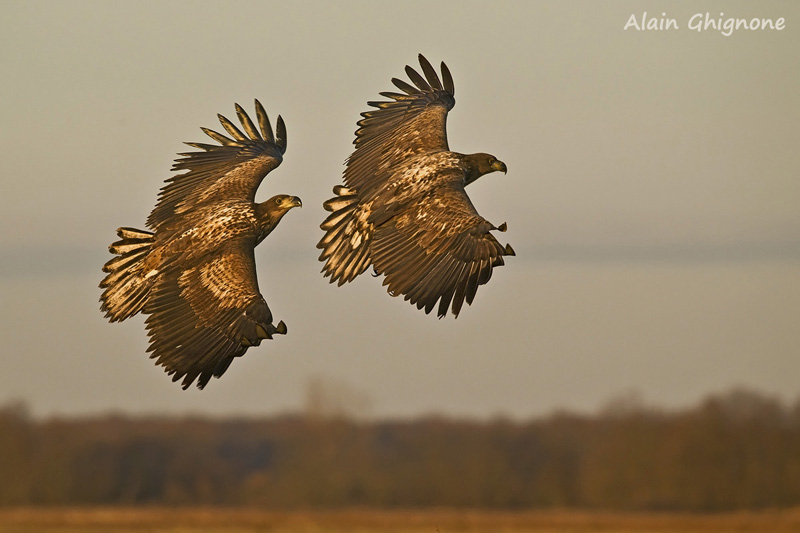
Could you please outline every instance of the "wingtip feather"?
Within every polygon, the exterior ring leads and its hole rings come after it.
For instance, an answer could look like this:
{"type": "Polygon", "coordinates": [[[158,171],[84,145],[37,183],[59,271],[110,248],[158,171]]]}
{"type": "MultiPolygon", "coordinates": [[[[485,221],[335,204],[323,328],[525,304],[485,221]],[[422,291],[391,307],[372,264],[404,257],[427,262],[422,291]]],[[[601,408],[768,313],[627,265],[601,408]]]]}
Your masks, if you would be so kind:
{"type": "Polygon", "coordinates": [[[243,127],[250,138],[252,140],[256,141],[263,140],[259,132],[244,109],[236,102],[235,107],[237,115],[243,127]]]}
{"type": "Polygon", "coordinates": [[[276,127],[276,131],[275,142],[280,147],[281,153],[285,153],[287,145],[287,135],[285,123],[280,114],[277,119],[276,127]]]}
{"type": "Polygon", "coordinates": [[[230,135],[238,141],[248,141],[247,137],[228,119],[224,115],[218,114],[218,118],[221,124],[226,130],[230,135]]]}
{"type": "Polygon", "coordinates": [[[258,99],[256,99],[255,104],[257,119],[264,139],[268,142],[274,142],[274,135],[271,124],[266,111],[258,99]]]}

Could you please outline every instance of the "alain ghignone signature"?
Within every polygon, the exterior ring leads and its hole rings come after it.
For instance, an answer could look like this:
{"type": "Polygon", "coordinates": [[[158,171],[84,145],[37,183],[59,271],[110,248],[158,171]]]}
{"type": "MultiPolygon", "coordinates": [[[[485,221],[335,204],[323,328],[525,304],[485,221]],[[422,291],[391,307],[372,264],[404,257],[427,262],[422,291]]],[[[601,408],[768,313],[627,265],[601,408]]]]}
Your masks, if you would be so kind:
{"type": "MultiPolygon", "coordinates": [[[[692,31],[701,32],[717,31],[724,36],[729,37],[738,31],[781,31],[786,28],[785,17],[773,18],[756,17],[750,18],[726,17],[721,11],[717,17],[708,12],[699,12],[692,15],[687,19],[685,27],[692,31]]],[[[623,30],[650,31],[661,31],[680,30],[681,26],[676,18],[670,17],[663,11],[660,16],[651,16],[645,11],[639,15],[632,13],[624,26],[623,30]]]]}

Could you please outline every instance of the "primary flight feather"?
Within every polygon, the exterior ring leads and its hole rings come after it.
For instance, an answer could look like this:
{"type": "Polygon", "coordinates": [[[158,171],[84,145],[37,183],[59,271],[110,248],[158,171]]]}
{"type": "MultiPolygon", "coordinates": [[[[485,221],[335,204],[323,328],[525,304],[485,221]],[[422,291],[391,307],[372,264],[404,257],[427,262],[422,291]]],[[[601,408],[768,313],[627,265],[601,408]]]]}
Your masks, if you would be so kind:
{"type": "Polygon", "coordinates": [[[264,177],[281,164],[286,147],[286,129],[282,118],[278,116],[275,134],[263,106],[255,100],[257,127],[237,103],[236,112],[244,132],[222,115],[217,116],[230,137],[206,128],[201,129],[219,144],[185,143],[200,150],[181,154],[173,166],[173,171],[186,171],[168,179],[147,221],[150,231],[119,227],[117,233],[120,238],[108,248],[115,256],[102,267],[107,274],[102,283],[101,309],[110,322],[121,321],[141,312],[147,315],[146,322],[150,343],[151,358],[186,389],[194,382],[202,389],[212,377],[221,377],[235,357],[244,355],[248,348],[288,330],[282,320],[274,325],[272,314],[258,287],[253,248],[271,233],[289,209],[303,205],[298,197],[281,194],[255,204],[256,191],[264,177]]]}
{"type": "Polygon", "coordinates": [[[372,266],[376,275],[384,274],[390,295],[400,295],[428,314],[435,308],[440,319],[450,310],[457,317],[465,301],[472,304],[479,286],[488,283],[494,268],[504,264],[504,256],[515,255],[510,245],[501,245],[491,231],[505,231],[506,223],[495,226],[479,215],[464,188],[482,175],[496,171],[506,172],[506,164],[487,153],[463,154],[449,150],[446,133],[446,116],[455,104],[453,78],[445,64],[441,63],[441,77],[421,53],[419,59],[423,75],[407,65],[405,71],[413,85],[396,77],[391,81],[402,92],[380,92],[388,100],[368,102],[375,109],[362,113],[354,139],[355,149],[347,160],[343,185],[334,187],[335,196],[324,203],[324,208],[331,213],[320,227],[326,232],[318,244],[324,275],[340,285],[351,281],[372,266]]]}

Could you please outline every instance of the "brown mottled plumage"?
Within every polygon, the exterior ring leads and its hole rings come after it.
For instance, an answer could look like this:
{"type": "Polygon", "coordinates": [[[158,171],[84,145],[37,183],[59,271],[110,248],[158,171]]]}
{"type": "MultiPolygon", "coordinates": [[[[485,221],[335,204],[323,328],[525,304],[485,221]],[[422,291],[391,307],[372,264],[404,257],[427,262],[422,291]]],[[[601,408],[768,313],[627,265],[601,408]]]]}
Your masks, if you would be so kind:
{"type": "Polygon", "coordinates": [[[255,194],[263,178],[280,164],[286,148],[286,131],[282,117],[278,117],[275,136],[262,105],[255,100],[258,129],[237,103],[236,111],[246,135],[225,117],[218,115],[222,125],[233,138],[205,128],[204,132],[221,145],[186,143],[203,151],[180,154],[172,169],[187,171],[168,179],[146,224],[153,232],[127,228],[118,229],[119,240],[108,248],[115,255],[102,269],[108,273],[101,283],[101,308],[110,322],[121,321],[140,312],[145,313],[152,358],[186,389],[195,381],[201,390],[212,377],[220,377],[235,357],[243,355],[248,348],[275,334],[286,334],[286,326],[282,321],[274,326],[272,314],[258,288],[255,264],[254,249],[277,225],[289,209],[302,205],[299,197],[277,195],[262,203],[255,204],[255,194]]]}
{"type": "Polygon", "coordinates": [[[505,231],[507,225],[494,226],[478,214],[464,188],[484,174],[496,171],[506,172],[506,165],[490,154],[481,153],[465,155],[449,150],[446,134],[446,114],[455,105],[453,80],[445,63],[441,64],[442,79],[424,56],[418,55],[424,77],[407,65],[406,72],[414,85],[395,78],[391,80],[402,92],[383,92],[379,94],[391,100],[367,103],[378,109],[362,113],[354,143],[355,147],[344,172],[345,186],[334,187],[335,196],[324,203],[324,208],[331,213],[320,226],[326,233],[317,245],[322,251],[319,259],[325,263],[322,272],[340,285],[354,279],[372,265],[376,274],[384,274],[390,295],[400,295],[429,314],[438,304],[437,314],[441,318],[447,314],[448,306],[456,317],[465,302],[472,304],[478,287],[489,281],[494,267],[504,265],[503,256],[515,254],[509,245],[502,246],[489,231],[505,231]]]}

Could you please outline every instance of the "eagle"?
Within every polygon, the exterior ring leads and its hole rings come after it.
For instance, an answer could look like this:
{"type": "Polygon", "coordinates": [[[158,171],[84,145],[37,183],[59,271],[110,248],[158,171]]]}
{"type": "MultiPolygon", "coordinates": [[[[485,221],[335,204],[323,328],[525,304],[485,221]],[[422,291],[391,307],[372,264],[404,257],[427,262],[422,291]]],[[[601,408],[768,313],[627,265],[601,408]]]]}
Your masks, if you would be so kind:
{"type": "Polygon", "coordinates": [[[254,248],[272,232],[290,209],[303,206],[299,197],[281,194],[260,203],[255,202],[256,191],[264,177],[281,164],[286,148],[286,128],[282,118],[278,116],[275,134],[261,102],[255,100],[258,129],[240,105],[234,105],[244,132],[221,114],[217,118],[231,137],[206,128],[201,131],[220,144],[185,143],[200,150],[178,154],[172,171],[186,171],[168,178],[146,223],[150,231],[124,227],[117,229],[118,240],[108,247],[115,256],[102,267],[107,274],[102,281],[101,309],[110,322],[122,321],[140,312],[146,315],[150,357],[186,389],[196,380],[198,388],[203,389],[211,378],[222,376],[235,357],[242,356],[249,348],[288,330],[283,320],[274,325],[272,313],[258,288],[254,248]]]}
{"type": "Polygon", "coordinates": [[[501,245],[491,231],[507,231],[506,223],[496,226],[479,215],[464,188],[488,172],[507,171],[506,164],[487,153],[462,154],[449,149],[446,133],[446,118],[455,103],[453,78],[446,64],[441,63],[441,77],[421,53],[418,57],[424,77],[408,65],[404,69],[413,84],[396,78],[390,80],[402,92],[380,92],[388,100],[367,102],[376,109],[362,112],[355,136],[355,149],[347,160],[343,176],[344,185],[333,187],[334,197],[324,202],[323,208],[330,213],[320,226],[325,233],[317,245],[322,251],[318,259],[324,263],[322,274],[340,286],[353,280],[372,266],[375,276],[385,275],[383,282],[391,296],[404,295],[404,299],[429,314],[435,307],[439,318],[446,316],[449,308],[456,318],[465,302],[472,304],[479,286],[488,283],[494,268],[504,264],[504,256],[516,255],[510,245],[501,245]]]}

